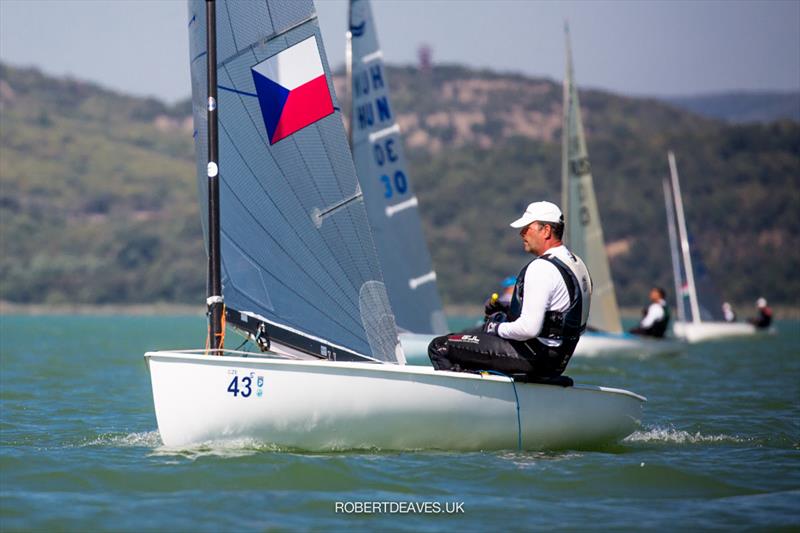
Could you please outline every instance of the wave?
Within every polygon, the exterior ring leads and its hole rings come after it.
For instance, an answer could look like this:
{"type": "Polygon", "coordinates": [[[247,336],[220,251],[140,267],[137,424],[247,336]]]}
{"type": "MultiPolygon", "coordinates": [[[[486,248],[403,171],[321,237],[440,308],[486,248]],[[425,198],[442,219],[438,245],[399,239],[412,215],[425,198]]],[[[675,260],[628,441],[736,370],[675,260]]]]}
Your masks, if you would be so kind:
{"type": "Polygon", "coordinates": [[[624,443],[657,443],[680,444],[730,443],[739,443],[746,442],[749,440],[742,437],[723,434],[707,435],[698,431],[694,433],[683,430],[679,430],[671,426],[669,427],[654,427],[635,432],[622,441],[624,443]]]}

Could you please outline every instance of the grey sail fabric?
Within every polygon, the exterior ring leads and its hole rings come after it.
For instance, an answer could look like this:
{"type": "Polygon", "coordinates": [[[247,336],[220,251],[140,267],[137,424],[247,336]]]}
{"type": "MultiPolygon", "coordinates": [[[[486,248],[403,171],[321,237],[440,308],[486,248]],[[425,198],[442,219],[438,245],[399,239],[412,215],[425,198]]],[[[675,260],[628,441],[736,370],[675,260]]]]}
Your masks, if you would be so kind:
{"type": "MultiPolygon", "coordinates": [[[[404,362],[344,129],[312,1],[259,1],[217,1],[219,154],[221,239],[223,296],[227,307],[257,316],[286,330],[382,361],[404,362]]],[[[190,1],[188,16],[197,174],[204,231],[207,232],[206,46],[205,1],[190,1]]]]}
{"type": "Polygon", "coordinates": [[[399,327],[404,330],[416,333],[443,334],[448,330],[438,291],[435,273],[423,233],[418,208],[418,204],[407,168],[399,129],[390,99],[385,69],[368,0],[353,0],[350,4],[349,26],[352,40],[351,67],[351,130],[353,155],[391,304],[399,327]]]}
{"type": "Polygon", "coordinates": [[[706,267],[695,245],[693,240],[690,235],[690,245],[692,248],[692,259],[699,309],[700,321],[724,321],[724,316],[722,310],[723,299],[710,273],[706,267]]]}
{"type": "Polygon", "coordinates": [[[610,270],[594,188],[581,116],[577,89],[574,83],[571,50],[568,28],[565,28],[567,56],[566,76],[564,83],[564,121],[562,135],[562,206],[566,225],[564,238],[565,244],[585,262],[592,278],[593,290],[588,327],[612,333],[622,333],[620,314],[610,270]]]}
{"type": "MultiPolygon", "coordinates": [[[[670,171],[672,209],[667,204],[668,212],[668,218],[674,216],[670,223],[677,226],[680,237],[682,260],[680,267],[674,270],[680,282],[679,315],[682,319],[693,322],[708,321],[723,321],[722,299],[710,275],[698,253],[691,236],[688,231],[683,206],[683,199],[680,186],[680,181],[674,154],[671,150],[668,154],[668,160],[670,171]]],[[[670,238],[672,243],[674,230],[671,230],[670,238]]],[[[665,196],[668,191],[665,185],[665,196]]]]}
{"type": "Polygon", "coordinates": [[[665,178],[662,182],[665,200],[665,209],[667,217],[667,225],[674,284],[677,318],[679,322],[685,322],[689,312],[687,312],[687,297],[683,278],[676,226],[675,207],[670,183],[665,178]]]}

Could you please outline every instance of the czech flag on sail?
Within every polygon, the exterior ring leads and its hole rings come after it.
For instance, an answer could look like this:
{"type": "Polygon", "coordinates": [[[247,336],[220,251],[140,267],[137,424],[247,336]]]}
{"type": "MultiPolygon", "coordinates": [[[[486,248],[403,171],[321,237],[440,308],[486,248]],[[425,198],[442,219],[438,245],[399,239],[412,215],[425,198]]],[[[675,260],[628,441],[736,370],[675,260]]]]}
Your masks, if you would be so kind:
{"type": "Polygon", "coordinates": [[[271,145],[334,112],[332,100],[319,52],[315,36],[312,36],[255,65],[252,69],[253,78],[269,140],[271,145]]]}

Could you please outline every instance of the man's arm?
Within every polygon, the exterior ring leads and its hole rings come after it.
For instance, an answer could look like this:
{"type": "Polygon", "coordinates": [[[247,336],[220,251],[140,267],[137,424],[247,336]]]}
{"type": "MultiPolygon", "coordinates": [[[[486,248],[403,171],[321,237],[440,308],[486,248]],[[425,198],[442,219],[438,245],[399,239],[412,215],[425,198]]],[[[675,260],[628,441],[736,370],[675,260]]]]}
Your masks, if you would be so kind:
{"type": "Polygon", "coordinates": [[[532,262],[528,267],[525,274],[523,305],[520,316],[516,321],[499,324],[497,330],[498,336],[508,339],[524,341],[537,337],[541,331],[544,318],[544,314],[553,290],[553,274],[560,276],[555,267],[545,260],[532,262]]]}

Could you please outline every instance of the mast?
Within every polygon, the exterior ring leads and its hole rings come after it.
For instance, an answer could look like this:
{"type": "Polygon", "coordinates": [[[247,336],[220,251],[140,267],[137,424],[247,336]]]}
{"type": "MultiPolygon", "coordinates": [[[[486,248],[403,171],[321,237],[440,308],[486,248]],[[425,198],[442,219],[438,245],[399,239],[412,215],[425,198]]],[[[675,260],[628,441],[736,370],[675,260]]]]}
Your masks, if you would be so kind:
{"type": "Polygon", "coordinates": [[[685,272],[689,291],[690,304],[692,315],[692,322],[696,323],[700,323],[700,315],[696,289],[689,247],[688,237],[677,170],[673,152],[669,150],[668,157],[676,212],[685,272]]]}
{"type": "MultiPolygon", "coordinates": [[[[568,109],[570,104],[569,95],[570,95],[572,80],[572,60],[571,47],[569,35],[569,25],[566,19],[564,23],[566,56],[566,70],[563,85],[562,138],[562,198],[561,207],[565,222],[569,219],[569,198],[568,167],[569,117],[568,109]]],[[[567,244],[571,244],[567,235],[567,244]]],[[[567,232],[569,235],[570,230],[568,226],[567,232]]]]}
{"type": "MultiPolygon", "coordinates": [[[[351,151],[353,147],[353,120],[352,113],[353,105],[352,98],[353,94],[352,85],[352,32],[348,30],[346,33],[345,60],[346,73],[345,88],[346,93],[343,101],[346,108],[343,116],[347,117],[346,126],[347,124],[348,141],[351,151]]],[[[348,22],[350,18],[349,12],[352,7],[348,6],[348,22]]]]}
{"type": "Polygon", "coordinates": [[[346,71],[345,88],[345,98],[343,98],[343,117],[348,117],[345,122],[349,146],[352,153],[353,149],[353,119],[352,112],[354,107],[353,103],[352,72],[352,33],[351,29],[352,21],[352,0],[348,1],[347,20],[347,25],[348,29],[345,35],[345,67],[346,71]]]}
{"type": "Polygon", "coordinates": [[[207,79],[208,167],[208,244],[209,256],[207,294],[207,313],[209,321],[209,349],[214,350],[223,349],[224,329],[222,322],[224,307],[221,284],[220,239],[219,182],[218,151],[218,142],[216,34],[215,0],[206,0],[206,10],[207,30],[206,34],[207,64],[207,79]]]}
{"type": "Polygon", "coordinates": [[[669,183],[667,179],[662,180],[667,218],[667,224],[670,246],[671,260],[672,264],[676,303],[678,318],[680,322],[686,322],[681,286],[680,256],[679,258],[677,237],[675,229],[675,221],[674,204],[669,183]]]}

